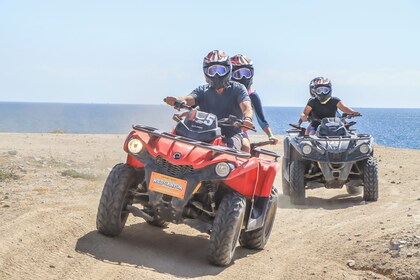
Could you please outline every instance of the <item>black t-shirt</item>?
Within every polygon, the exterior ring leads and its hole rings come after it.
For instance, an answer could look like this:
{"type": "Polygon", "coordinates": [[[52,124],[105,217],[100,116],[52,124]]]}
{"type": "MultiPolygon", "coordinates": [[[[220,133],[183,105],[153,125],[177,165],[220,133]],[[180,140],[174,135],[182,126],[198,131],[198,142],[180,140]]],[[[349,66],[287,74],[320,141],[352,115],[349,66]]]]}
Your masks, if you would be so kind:
{"type": "MultiPolygon", "coordinates": [[[[224,89],[223,93],[219,94],[208,84],[201,86],[192,91],[189,95],[195,98],[195,104],[199,106],[201,111],[215,114],[218,119],[230,117],[228,115],[234,115],[239,118],[242,118],[242,111],[239,104],[244,101],[250,101],[246,88],[241,84],[236,82],[230,81],[228,87],[224,89]]],[[[222,126],[221,128],[222,134],[228,137],[232,137],[233,135],[241,132],[240,128],[222,126]]]]}
{"type": "MultiPolygon", "coordinates": [[[[311,113],[312,117],[316,119],[322,120],[323,118],[330,117],[336,117],[337,109],[337,104],[341,101],[340,99],[336,97],[332,97],[326,104],[321,104],[319,100],[317,98],[313,98],[309,99],[307,105],[311,107],[312,108],[311,113]]],[[[316,128],[319,124],[319,122],[315,121],[316,122],[313,121],[310,125],[316,128]]]]}

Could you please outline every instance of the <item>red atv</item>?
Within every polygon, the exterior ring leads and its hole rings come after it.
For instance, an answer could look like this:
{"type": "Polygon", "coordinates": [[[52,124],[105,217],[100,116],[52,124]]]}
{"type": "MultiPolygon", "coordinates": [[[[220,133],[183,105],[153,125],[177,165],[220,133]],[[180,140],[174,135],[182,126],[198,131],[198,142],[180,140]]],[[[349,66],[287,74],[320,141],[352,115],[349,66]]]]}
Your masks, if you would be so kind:
{"type": "Polygon", "coordinates": [[[231,263],[237,241],[244,247],[252,249],[263,249],[269,239],[277,208],[277,191],[273,184],[276,174],[279,169],[278,154],[257,147],[273,143],[268,141],[251,144],[251,154],[224,146],[219,125],[243,127],[241,120],[233,116],[218,121],[215,115],[193,109],[178,100],[174,108],[189,109],[187,116],[182,120],[173,115],[178,122],[172,134],[151,127],[140,125],[135,125],[125,141],[124,148],[128,155],[126,163],[117,164],[111,171],[105,183],[97,212],[97,228],[100,233],[109,236],[116,236],[120,234],[126,222],[129,213],[145,219],[149,224],[160,227],[166,226],[168,222],[188,224],[202,232],[210,233],[210,240],[207,257],[210,263],[220,266],[225,266],[231,263]]]}

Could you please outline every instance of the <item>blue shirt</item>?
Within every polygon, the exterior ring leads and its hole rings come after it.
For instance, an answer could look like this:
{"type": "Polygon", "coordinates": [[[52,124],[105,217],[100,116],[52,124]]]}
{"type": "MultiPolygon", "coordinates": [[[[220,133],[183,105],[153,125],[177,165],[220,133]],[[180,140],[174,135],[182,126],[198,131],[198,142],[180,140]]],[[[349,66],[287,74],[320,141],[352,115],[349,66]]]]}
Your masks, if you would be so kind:
{"type": "MultiPolygon", "coordinates": [[[[201,111],[211,113],[216,115],[218,119],[228,118],[230,114],[242,119],[243,115],[239,103],[246,101],[250,101],[246,88],[241,84],[236,82],[230,81],[229,86],[224,89],[223,93],[219,94],[209,84],[203,85],[198,87],[188,95],[194,97],[196,105],[199,106],[201,111]]],[[[221,127],[222,134],[228,137],[231,137],[236,134],[241,132],[240,128],[225,126],[221,127]]]]}

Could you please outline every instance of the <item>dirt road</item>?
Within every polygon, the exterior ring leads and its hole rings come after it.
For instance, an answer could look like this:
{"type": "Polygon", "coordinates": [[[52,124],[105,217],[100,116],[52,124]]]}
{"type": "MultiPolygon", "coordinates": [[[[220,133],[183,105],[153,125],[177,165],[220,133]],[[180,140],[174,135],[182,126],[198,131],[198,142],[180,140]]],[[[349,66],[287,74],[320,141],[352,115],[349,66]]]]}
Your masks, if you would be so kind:
{"type": "MultiPolygon", "coordinates": [[[[184,225],[171,225],[165,229],[151,227],[139,218],[130,217],[122,234],[116,238],[104,237],[97,232],[95,223],[98,204],[105,178],[114,164],[125,161],[125,153],[121,150],[125,135],[20,134],[0,133],[0,279],[166,279],[183,278],[206,279],[420,279],[420,150],[397,149],[386,147],[376,147],[376,156],[379,161],[380,183],[379,202],[365,204],[359,196],[348,196],[345,190],[311,190],[307,192],[308,204],[302,207],[295,207],[290,204],[288,197],[280,195],[276,219],[270,239],[265,249],[258,252],[237,247],[233,264],[224,268],[210,266],[206,260],[208,236],[184,225]]],[[[276,184],[281,194],[281,177],[279,173],[276,184]]],[[[281,154],[281,143],[273,149],[281,154]]]]}

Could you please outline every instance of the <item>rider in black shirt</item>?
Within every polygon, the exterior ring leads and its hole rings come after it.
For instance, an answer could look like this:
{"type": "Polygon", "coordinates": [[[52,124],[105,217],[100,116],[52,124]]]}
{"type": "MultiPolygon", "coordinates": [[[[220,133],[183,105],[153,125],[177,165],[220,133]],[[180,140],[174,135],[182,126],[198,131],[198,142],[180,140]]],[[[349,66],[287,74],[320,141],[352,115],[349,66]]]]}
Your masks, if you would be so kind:
{"type": "Polygon", "coordinates": [[[336,97],[332,97],[332,87],[331,83],[329,79],[324,77],[318,77],[313,79],[310,85],[310,92],[316,96],[311,98],[310,98],[305,108],[301,115],[301,121],[307,121],[310,114],[313,119],[310,126],[307,130],[308,134],[315,134],[316,129],[319,125],[319,121],[327,117],[336,117],[337,109],[341,110],[342,112],[355,115],[359,115],[360,113],[346,106],[340,99],[336,97]]]}

